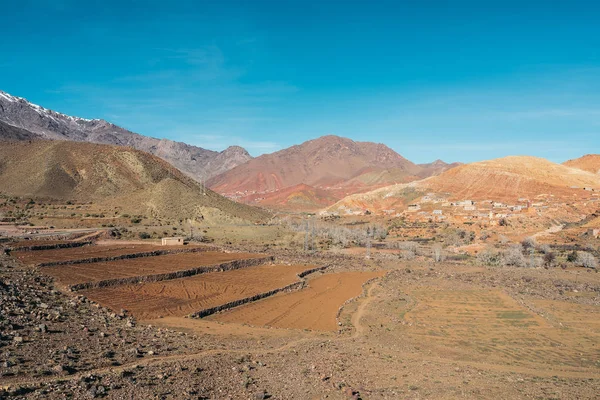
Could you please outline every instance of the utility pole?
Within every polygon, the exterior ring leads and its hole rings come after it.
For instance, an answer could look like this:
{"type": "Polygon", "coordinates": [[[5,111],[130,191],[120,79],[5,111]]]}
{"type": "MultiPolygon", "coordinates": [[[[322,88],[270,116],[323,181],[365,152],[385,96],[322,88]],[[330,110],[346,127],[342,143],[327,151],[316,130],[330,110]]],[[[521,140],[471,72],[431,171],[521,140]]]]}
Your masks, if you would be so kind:
{"type": "Polygon", "coordinates": [[[366,247],[366,259],[370,259],[371,251],[371,230],[368,226],[367,230],[366,247]]]}
{"type": "Polygon", "coordinates": [[[534,249],[535,248],[531,247],[530,252],[530,268],[534,267],[534,249]]]}
{"type": "Polygon", "coordinates": [[[315,252],[316,252],[315,234],[315,218],[313,215],[312,222],[312,238],[311,243],[312,241],[311,247],[312,245],[312,251],[315,252]]]}
{"type": "Polygon", "coordinates": [[[309,232],[309,224],[308,220],[306,220],[305,229],[305,233],[304,250],[306,252],[308,252],[308,248],[309,232]]]}

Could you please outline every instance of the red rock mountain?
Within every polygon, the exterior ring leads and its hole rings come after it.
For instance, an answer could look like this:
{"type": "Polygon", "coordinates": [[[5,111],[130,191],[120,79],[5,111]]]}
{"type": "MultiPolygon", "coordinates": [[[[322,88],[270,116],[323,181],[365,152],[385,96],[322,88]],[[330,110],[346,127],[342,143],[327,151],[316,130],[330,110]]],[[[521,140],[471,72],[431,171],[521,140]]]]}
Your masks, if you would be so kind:
{"type": "MultiPolygon", "coordinates": [[[[262,155],[213,178],[208,181],[208,186],[219,193],[247,202],[262,204],[262,200],[268,199],[268,205],[272,207],[276,197],[272,193],[294,187],[299,188],[299,192],[310,193],[316,207],[329,203],[334,198],[341,198],[349,194],[357,193],[392,184],[412,181],[419,178],[424,169],[406,159],[385,145],[368,142],[356,142],[350,139],[330,135],[322,137],[270,154],[262,155]]],[[[280,197],[285,206],[286,199],[299,197],[287,190],[280,197]]]]}

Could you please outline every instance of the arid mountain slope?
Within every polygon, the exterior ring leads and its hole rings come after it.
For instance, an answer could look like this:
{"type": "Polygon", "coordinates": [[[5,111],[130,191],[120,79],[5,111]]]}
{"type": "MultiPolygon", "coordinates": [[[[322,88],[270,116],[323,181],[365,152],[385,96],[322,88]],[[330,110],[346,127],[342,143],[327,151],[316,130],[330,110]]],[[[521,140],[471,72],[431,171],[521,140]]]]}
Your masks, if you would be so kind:
{"type": "Polygon", "coordinates": [[[276,191],[262,194],[256,194],[247,196],[242,199],[244,203],[251,204],[259,204],[264,207],[275,209],[283,209],[299,211],[313,211],[321,209],[336,202],[338,199],[334,197],[327,191],[304,184],[300,184],[276,191]]]}
{"type": "Polygon", "coordinates": [[[556,198],[570,199],[576,191],[581,191],[583,187],[600,188],[600,176],[581,170],[554,163],[541,158],[522,156],[514,156],[462,165],[440,174],[420,181],[389,186],[366,193],[349,196],[332,206],[331,210],[368,208],[376,210],[404,206],[409,202],[430,192],[444,196],[451,200],[471,199],[476,200],[515,201],[523,197],[532,199],[541,194],[552,195],[556,198]]]}
{"type": "Polygon", "coordinates": [[[600,154],[588,154],[576,159],[569,160],[563,163],[563,165],[570,167],[576,168],[597,174],[600,174],[600,154]]]}
{"type": "MultiPolygon", "coordinates": [[[[325,136],[274,153],[260,156],[223,174],[212,178],[209,182],[210,187],[222,194],[250,194],[270,192],[301,184],[304,184],[329,191],[333,195],[339,194],[344,195],[348,191],[344,187],[348,185],[368,188],[374,184],[380,185],[413,180],[422,169],[384,145],[367,142],[356,142],[349,139],[335,136],[325,136]],[[393,170],[395,173],[383,173],[387,170],[393,170]],[[365,181],[361,182],[360,176],[365,176],[365,181]]],[[[356,187],[350,192],[358,191],[356,187]]]]}
{"type": "Polygon", "coordinates": [[[0,141],[15,141],[32,140],[41,139],[41,136],[35,134],[24,129],[15,127],[4,122],[0,121],[0,141]]]}
{"type": "Polygon", "coordinates": [[[160,158],[131,148],[76,142],[39,140],[30,142],[5,142],[0,147],[0,192],[12,195],[48,197],[67,200],[86,201],[112,205],[130,213],[140,213],[169,218],[196,218],[203,217],[257,221],[267,216],[264,211],[233,202],[209,190],[204,194],[200,185],[160,158]]]}
{"type": "MultiPolygon", "coordinates": [[[[157,139],[137,134],[100,119],[83,119],[62,114],[31,103],[22,98],[12,96],[7,93],[0,91],[0,121],[12,126],[24,129],[45,139],[86,142],[124,146],[129,146],[155,155],[165,160],[196,180],[200,181],[222,173],[253,158],[245,150],[237,146],[231,147],[221,152],[217,152],[186,144],[165,139],[157,139]]],[[[0,137],[5,135],[0,130],[0,137]]]]}

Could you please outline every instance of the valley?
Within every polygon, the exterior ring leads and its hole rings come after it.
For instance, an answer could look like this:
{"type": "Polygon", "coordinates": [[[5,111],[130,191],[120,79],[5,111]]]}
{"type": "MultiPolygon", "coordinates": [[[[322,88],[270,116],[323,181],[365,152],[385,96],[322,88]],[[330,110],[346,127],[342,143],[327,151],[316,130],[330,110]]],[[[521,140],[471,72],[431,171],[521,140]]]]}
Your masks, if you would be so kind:
{"type": "MultiPolygon", "coordinates": [[[[255,158],[226,161],[224,170],[201,179],[156,149],[147,152],[124,139],[155,143],[112,128],[124,143],[100,144],[90,132],[104,132],[105,121],[79,119],[54,112],[6,94],[1,96],[11,109],[0,120],[0,308],[0,398],[122,398],[277,399],[518,398],[571,399],[594,398],[600,390],[600,191],[599,158],[591,154],[559,164],[538,157],[514,156],[470,163],[413,163],[385,145],[329,135],[255,158]],[[56,133],[64,130],[75,136],[57,140],[56,133]]],[[[207,166],[196,162],[196,173],[207,166]]]]}

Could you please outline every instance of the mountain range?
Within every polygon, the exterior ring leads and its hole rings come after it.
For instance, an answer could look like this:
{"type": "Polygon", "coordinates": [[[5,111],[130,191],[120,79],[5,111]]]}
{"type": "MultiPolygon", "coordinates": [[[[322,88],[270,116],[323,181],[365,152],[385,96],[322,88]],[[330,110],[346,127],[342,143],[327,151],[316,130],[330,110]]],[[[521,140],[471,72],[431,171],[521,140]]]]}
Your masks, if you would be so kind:
{"type": "Polygon", "coordinates": [[[440,160],[430,164],[416,165],[382,143],[360,142],[338,136],[328,135],[293,146],[271,154],[262,155],[210,179],[207,184],[214,190],[229,197],[245,202],[272,207],[296,208],[299,201],[307,208],[320,208],[335,199],[340,199],[348,195],[367,191],[392,184],[408,182],[438,174],[459,164],[447,164],[440,160]]]}
{"type": "Polygon", "coordinates": [[[233,145],[220,153],[179,142],[148,137],[134,133],[103,120],[78,118],[55,112],[0,91],[0,139],[26,143],[2,145],[0,164],[0,184],[12,194],[37,195],[84,200],[103,201],[115,198],[131,203],[139,203],[139,208],[175,215],[179,206],[184,214],[192,212],[191,204],[222,210],[223,215],[244,215],[246,220],[257,213],[256,209],[234,204],[217,193],[239,202],[274,209],[313,211],[329,207],[333,210],[362,209],[380,210],[403,207],[425,193],[434,193],[448,199],[515,201],[519,198],[550,195],[566,199],[573,195],[572,189],[582,187],[600,188],[600,155],[591,154],[559,164],[540,158],[521,156],[465,164],[436,161],[426,164],[414,164],[384,144],[358,141],[332,135],[324,136],[272,153],[253,158],[242,148],[233,145]],[[207,180],[210,195],[198,197],[198,182],[207,180]],[[159,164],[164,178],[155,179],[153,172],[159,164]],[[99,153],[101,157],[86,156],[85,151],[99,153]],[[91,143],[110,145],[92,147],[91,143]],[[68,142],[81,142],[79,146],[68,142]],[[137,160],[131,164],[131,156],[137,160]]]}
{"type": "Polygon", "coordinates": [[[315,210],[332,204],[347,195],[364,192],[387,185],[412,181],[439,174],[460,164],[447,164],[440,160],[427,164],[414,164],[383,144],[356,141],[336,136],[326,136],[270,154],[263,155],[254,159],[241,147],[233,146],[219,152],[165,139],[158,139],[137,134],[101,119],[86,119],[63,114],[32,103],[22,98],[0,91],[0,140],[36,140],[41,139],[75,141],[131,147],[158,156],[197,181],[206,182],[217,192],[241,202],[273,208],[315,210]]]}
{"type": "Polygon", "coordinates": [[[70,116],[50,110],[30,102],[23,98],[13,96],[0,90],[0,122],[29,132],[29,137],[22,131],[13,130],[6,132],[6,128],[0,128],[0,137],[7,139],[19,140],[41,138],[46,139],[96,143],[131,147],[160,157],[197,181],[203,181],[245,162],[252,158],[246,150],[238,146],[232,146],[220,152],[205,149],[187,144],[166,139],[158,139],[137,134],[101,119],[87,119],[70,116]]]}

